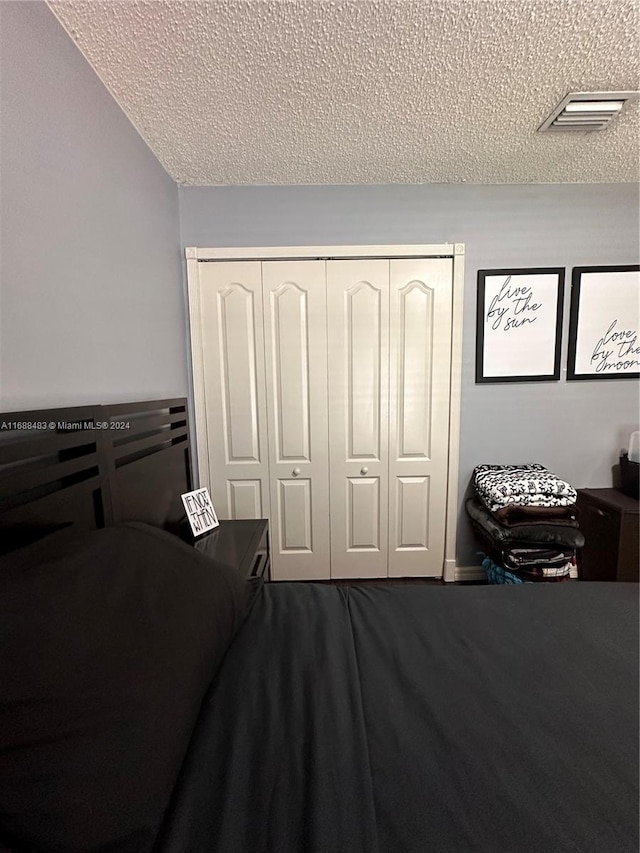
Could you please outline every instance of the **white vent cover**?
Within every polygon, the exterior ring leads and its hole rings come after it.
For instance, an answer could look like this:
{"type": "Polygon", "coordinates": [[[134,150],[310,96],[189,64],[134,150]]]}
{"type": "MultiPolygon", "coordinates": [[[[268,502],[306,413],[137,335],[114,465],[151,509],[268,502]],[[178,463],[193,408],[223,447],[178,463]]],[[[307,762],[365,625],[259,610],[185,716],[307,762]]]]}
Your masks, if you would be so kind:
{"type": "Polygon", "coordinates": [[[568,94],[553,111],[540,127],[538,131],[594,131],[604,129],[620,113],[627,103],[637,98],[639,92],[582,92],[568,94]]]}

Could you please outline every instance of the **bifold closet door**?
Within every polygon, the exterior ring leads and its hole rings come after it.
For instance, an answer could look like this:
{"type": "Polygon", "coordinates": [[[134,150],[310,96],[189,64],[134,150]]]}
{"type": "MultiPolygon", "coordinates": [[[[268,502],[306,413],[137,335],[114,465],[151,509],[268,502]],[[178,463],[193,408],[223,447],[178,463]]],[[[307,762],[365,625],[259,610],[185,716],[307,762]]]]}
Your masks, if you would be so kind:
{"type": "Polygon", "coordinates": [[[388,397],[389,329],[389,260],[339,260],[327,262],[327,290],[328,310],[330,461],[331,576],[335,578],[370,578],[387,576],[388,550],[388,397]]]}
{"type": "Polygon", "coordinates": [[[328,423],[327,404],[326,270],[324,261],[262,262],[267,408],[268,424],[271,520],[270,528],[272,576],[275,580],[298,579],[328,579],[330,575],[328,423]]]}
{"type": "Polygon", "coordinates": [[[219,517],[234,519],[269,517],[269,477],[266,406],[263,363],[263,311],[261,265],[259,261],[245,262],[203,263],[199,265],[204,380],[211,496],[219,517]]]}
{"type": "Polygon", "coordinates": [[[200,263],[200,298],[210,484],[213,501],[220,518],[269,517],[273,579],[303,579],[441,576],[443,567],[447,493],[452,301],[452,262],[450,258],[200,263]]]}
{"type": "Polygon", "coordinates": [[[389,576],[441,576],[443,571],[446,519],[452,315],[452,259],[391,259],[390,266],[390,342],[389,459],[389,576]]]}

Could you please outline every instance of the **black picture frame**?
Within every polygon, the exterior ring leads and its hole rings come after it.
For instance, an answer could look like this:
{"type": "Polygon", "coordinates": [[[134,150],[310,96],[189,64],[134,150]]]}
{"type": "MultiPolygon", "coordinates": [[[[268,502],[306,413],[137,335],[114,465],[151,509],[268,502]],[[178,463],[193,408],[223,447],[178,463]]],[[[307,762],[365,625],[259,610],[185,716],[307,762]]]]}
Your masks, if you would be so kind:
{"type": "MultiPolygon", "coordinates": [[[[477,384],[541,381],[556,381],[560,380],[563,308],[564,302],[565,268],[556,267],[546,268],[487,269],[478,271],[476,317],[476,375],[475,380],[477,384]],[[494,332],[498,331],[513,331],[510,341],[504,338],[497,343],[504,348],[508,360],[509,351],[521,361],[529,355],[533,364],[532,371],[511,372],[507,369],[501,374],[489,368],[487,362],[496,360],[488,346],[496,344],[494,332]],[[536,286],[533,281],[526,282],[525,277],[550,276],[555,277],[555,293],[547,294],[544,311],[538,315],[534,313],[543,306],[535,302],[534,290],[529,305],[524,305],[530,293],[522,294],[522,288],[536,286]],[[542,327],[538,326],[544,347],[544,362],[553,364],[550,370],[537,370],[535,366],[536,355],[543,360],[539,352],[526,353],[526,348],[535,349],[541,346],[539,342],[534,345],[529,334],[529,342],[523,340],[524,334],[518,339],[519,322],[528,327],[538,320],[544,321],[542,327]],[[498,283],[487,280],[504,278],[507,289],[507,298],[500,297],[505,313],[493,318],[488,316],[494,304],[492,293],[498,283]],[[519,316],[528,311],[532,316],[519,316]],[[511,280],[515,277],[516,281],[511,286],[511,280]],[[487,294],[491,300],[487,306],[487,294]],[[494,328],[499,319],[500,325],[494,328]]],[[[550,285],[553,291],[554,283],[549,282],[544,290],[550,285]]]]}
{"type": "MultiPolygon", "coordinates": [[[[636,314],[629,325],[629,317],[632,312],[623,311],[624,325],[619,330],[627,332],[626,326],[636,335],[634,348],[629,338],[618,342],[610,340],[604,343],[611,329],[611,315],[607,312],[611,307],[611,274],[635,272],[640,272],[640,265],[603,265],[574,267],[572,273],[568,352],[567,363],[567,381],[594,381],[632,379],[640,379],[640,370],[632,372],[623,372],[605,368],[602,370],[598,369],[609,362],[595,359],[595,367],[591,368],[597,351],[594,347],[590,361],[590,370],[584,371],[584,357],[578,353],[579,346],[587,352],[594,339],[599,353],[611,352],[613,357],[619,356],[624,362],[623,350],[629,346],[638,350],[630,360],[640,361],[640,284],[635,299],[636,314]],[[607,273],[606,287],[604,280],[599,281],[602,285],[602,310],[597,310],[598,304],[597,297],[590,293],[590,301],[589,310],[592,316],[596,314],[602,317],[602,338],[598,338],[598,333],[588,332],[584,329],[586,322],[581,316],[581,295],[584,275],[607,273]],[[611,350],[603,349],[610,344],[611,350]],[[598,347],[602,342],[603,348],[598,347]]],[[[599,282],[594,281],[593,285],[597,288],[599,282]]]]}

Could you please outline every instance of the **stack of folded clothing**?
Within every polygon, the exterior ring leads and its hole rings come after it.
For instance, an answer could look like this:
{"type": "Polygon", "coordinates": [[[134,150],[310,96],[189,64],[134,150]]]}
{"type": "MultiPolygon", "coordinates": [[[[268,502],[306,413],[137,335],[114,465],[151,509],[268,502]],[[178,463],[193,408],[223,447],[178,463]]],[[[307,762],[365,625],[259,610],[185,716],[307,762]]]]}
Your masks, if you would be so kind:
{"type": "Polygon", "coordinates": [[[501,574],[510,576],[510,582],[532,582],[565,580],[572,576],[577,578],[576,549],[584,545],[584,537],[579,529],[575,511],[576,491],[571,485],[557,477],[542,465],[536,463],[521,465],[481,465],[474,468],[473,481],[475,496],[467,501],[466,508],[476,534],[486,554],[485,569],[491,568],[490,578],[501,574]]]}

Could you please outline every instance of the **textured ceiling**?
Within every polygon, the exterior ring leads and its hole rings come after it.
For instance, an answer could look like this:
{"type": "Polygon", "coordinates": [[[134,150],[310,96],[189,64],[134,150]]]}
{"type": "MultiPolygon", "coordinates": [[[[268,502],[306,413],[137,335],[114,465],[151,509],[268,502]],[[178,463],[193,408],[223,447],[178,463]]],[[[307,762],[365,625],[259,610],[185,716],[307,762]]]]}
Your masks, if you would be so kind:
{"type": "Polygon", "coordinates": [[[258,0],[171,0],[167,2],[53,2],[49,5],[163,165],[176,182],[186,185],[254,184],[623,182],[639,180],[639,103],[632,105],[607,130],[596,133],[537,134],[537,127],[568,91],[637,90],[640,65],[639,3],[635,0],[258,0]]]}

